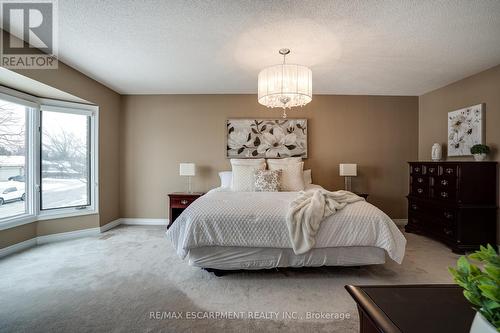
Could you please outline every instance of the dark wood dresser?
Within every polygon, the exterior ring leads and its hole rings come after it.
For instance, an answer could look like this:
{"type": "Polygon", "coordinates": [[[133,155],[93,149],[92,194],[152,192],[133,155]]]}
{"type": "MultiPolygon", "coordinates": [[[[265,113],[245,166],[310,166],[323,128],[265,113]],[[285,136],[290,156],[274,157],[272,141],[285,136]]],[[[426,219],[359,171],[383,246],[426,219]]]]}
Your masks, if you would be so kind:
{"type": "Polygon", "coordinates": [[[440,240],[449,246],[456,253],[477,249],[481,245],[489,243],[493,245],[496,244],[497,193],[497,162],[480,162],[472,161],[470,162],[409,162],[410,168],[410,183],[408,199],[408,223],[405,228],[406,231],[431,236],[440,240]]]}

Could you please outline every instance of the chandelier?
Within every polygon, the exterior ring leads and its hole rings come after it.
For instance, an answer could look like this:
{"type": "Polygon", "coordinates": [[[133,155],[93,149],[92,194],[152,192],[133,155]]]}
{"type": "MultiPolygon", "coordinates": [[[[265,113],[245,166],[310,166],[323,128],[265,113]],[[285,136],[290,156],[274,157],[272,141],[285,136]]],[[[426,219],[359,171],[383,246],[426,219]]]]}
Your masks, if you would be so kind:
{"type": "Polygon", "coordinates": [[[270,108],[279,107],[283,108],[283,118],[287,118],[286,109],[299,106],[304,106],[312,100],[312,72],[308,67],[295,64],[287,64],[285,57],[290,53],[290,49],[280,49],[279,52],[283,57],[283,63],[278,65],[271,66],[264,69],[258,74],[258,102],[263,105],[270,108]]]}

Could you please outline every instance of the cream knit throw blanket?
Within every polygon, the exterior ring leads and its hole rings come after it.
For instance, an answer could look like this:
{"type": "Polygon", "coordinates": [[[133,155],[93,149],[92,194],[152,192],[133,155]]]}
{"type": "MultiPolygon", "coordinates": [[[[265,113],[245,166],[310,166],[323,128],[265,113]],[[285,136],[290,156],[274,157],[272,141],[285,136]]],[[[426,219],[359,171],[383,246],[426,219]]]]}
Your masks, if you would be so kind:
{"type": "Polygon", "coordinates": [[[329,216],[334,214],[348,204],[365,200],[351,192],[342,190],[333,192],[327,191],[323,189],[317,189],[308,191],[301,191],[297,199],[292,202],[288,211],[286,221],[293,248],[295,254],[304,254],[315,246],[315,237],[322,221],[329,216]]]}

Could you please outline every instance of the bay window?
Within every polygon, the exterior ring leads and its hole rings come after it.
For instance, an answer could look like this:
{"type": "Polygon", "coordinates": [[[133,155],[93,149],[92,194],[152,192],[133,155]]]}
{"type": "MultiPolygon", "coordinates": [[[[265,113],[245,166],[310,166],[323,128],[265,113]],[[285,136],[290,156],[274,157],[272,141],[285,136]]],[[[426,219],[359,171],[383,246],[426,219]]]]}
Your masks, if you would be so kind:
{"type": "Polygon", "coordinates": [[[41,219],[55,218],[97,213],[98,192],[97,187],[97,142],[98,106],[38,98],[0,86],[0,230],[41,219]]]}

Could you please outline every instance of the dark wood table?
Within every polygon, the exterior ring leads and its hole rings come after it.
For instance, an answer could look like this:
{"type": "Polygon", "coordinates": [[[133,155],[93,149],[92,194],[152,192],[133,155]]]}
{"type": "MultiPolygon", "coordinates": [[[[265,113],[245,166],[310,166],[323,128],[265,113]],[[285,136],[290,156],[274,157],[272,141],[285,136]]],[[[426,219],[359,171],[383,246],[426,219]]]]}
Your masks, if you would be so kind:
{"type": "Polygon", "coordinates": [[[463,295],[463,288],[453,284],[430,284],[428,285],[414,285],[358,286],[347,285],[345,288],[357,303],[360,320],[360,333],[366,333],[465,333],[469,332],[475,313],[463,295]]]}

